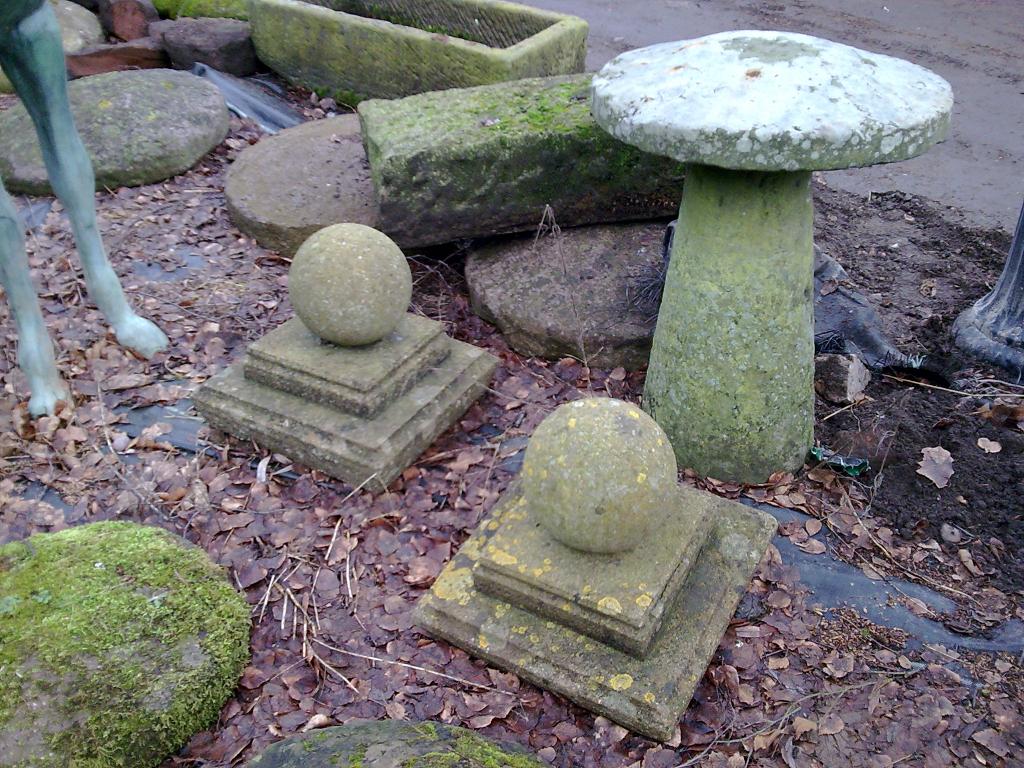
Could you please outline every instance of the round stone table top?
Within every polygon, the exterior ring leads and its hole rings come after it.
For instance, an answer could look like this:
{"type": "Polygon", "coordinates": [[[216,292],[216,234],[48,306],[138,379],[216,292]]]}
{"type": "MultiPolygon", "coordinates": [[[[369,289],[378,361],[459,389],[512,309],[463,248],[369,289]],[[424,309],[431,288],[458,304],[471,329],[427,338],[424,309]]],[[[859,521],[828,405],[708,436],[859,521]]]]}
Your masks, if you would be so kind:
{"type": "Polygon", "coordinates": [[[820,170],[859,167],[907,159],[921,153],[947,136],[953,102],[952,86],[939,75],[910,62],[810,36],[785,32],[733,31],[685,41],[660,44],[622,54],[606,65],[592,81],[592,111],[597,122],[616,138],[647,151],[683,161],[741,170],[770,171],[820,170]]]}

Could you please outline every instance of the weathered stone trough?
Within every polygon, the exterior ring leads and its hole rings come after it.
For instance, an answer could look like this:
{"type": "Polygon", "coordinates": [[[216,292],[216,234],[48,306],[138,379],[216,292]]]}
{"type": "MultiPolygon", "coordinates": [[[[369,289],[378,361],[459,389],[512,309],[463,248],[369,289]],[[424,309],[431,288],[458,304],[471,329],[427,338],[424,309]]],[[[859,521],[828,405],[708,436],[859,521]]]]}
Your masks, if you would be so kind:
{"type": "Polygon", "coordinates": [[[582,19],[496,0],[253,0],[250,11],[254,43],[261,61],[291,81],[350,104],[369,97],[396,98],[422,92],[474,86],[524,78],[583,72],[588,26],[582,19]]]}

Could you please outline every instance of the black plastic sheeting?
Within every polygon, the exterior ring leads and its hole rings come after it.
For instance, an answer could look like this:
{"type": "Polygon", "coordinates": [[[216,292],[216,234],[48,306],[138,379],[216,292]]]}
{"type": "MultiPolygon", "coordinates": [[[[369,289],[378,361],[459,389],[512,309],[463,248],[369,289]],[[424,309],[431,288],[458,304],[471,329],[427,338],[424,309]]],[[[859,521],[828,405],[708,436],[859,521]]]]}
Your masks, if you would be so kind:
{"type": "Polygon", "coordinates": [[[241,118],[251,120],[256,123],[266,132],[272,134],[304,122],[302,116],[297,113],[289,103],[274,92],[281,90],[271,83],[257,78],[245,79],[221,72],[203,64],[195,64],[190,70],[193,74],[208,80],[220,90],[224,97],[230,111],[241,118]]]}

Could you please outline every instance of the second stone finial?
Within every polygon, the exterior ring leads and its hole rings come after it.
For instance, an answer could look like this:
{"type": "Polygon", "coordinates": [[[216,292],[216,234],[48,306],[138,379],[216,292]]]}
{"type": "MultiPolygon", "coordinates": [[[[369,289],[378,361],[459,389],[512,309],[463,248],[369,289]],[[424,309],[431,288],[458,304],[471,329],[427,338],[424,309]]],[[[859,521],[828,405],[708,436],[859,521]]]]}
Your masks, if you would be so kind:
{"type": "Polygon", "coordinates": [[[612,399],[588,398],[563,405],[546,418],[534,433],[525,455],[521,485],[535,518],[548,534],[561,543],[578,550],[595,553],[613,553],[631,550],[656,528],[668,508],[666,501],[675,492],[678,475],[675,455],[665,433],[657,423],[632,403],[612,399]]]}
{"type": "Polygon", "coordinates": [[[296,253],[289,272],[289,296],[297,314],[307,328],[325,341],[342,346],[363,346],[379,341],[396,329],[406,313],[412,295],[412,278],[410,269],[402,251],[388,236],[370,227],[354,223],[344,223],[326,227],[308,238],[296,253]]]}

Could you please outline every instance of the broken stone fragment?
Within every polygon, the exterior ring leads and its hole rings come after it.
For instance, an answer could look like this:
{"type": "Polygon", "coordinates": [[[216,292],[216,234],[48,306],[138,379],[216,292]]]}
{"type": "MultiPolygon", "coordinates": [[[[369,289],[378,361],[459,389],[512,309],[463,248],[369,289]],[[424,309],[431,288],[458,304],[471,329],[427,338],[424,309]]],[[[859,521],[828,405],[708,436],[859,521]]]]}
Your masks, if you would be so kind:
{"type": "Polygon", "coordinates": [[[204,64],[219,71],[241,77],[253,74],[258,69],[258,62],[253,44],[249,22],[227,18],[180,18],[175,20],[160,21],[149,26],[149,33],[161,40],[175,68],[189,70],[196,63],[204,64]]]}
{"type": "Polygon", "coordinates": [[[847,405],[857,401],[870,381],[870,372],[858,357],[851,355],[823,354],[815,357],[815,391],[826,400],[837,405],[847,405]]]}
{"type": "Polygon", "coordinates": [[[100,0],[98,8],[100,20],[105,30],[110,34],[126,42],[149,36],[149,27],[151,23],[158,21],[160,16],[150,0],[100,0]]]}
{"type": "Polygon", "coordinates": [[[912,63],[810,36],[778,32],[738,31],[653,46],[624,54],[607,64],[593,80],[592,109],[596,121],[614,136],[641,149],[687,163],[686,186],[653,344],[643,406],[666,429],[681,465],[721,479],[759,483],[774,472],[800,467],[813,438],[813,266],[811,172],[897,161],[916,156],[947,135],[953,102],[952,91],[945,79],[912,63]]]}
{"type": "Polygon", "coordinates": [[[78,78],[118,71],[166,68],[169,63],[162,45],[155,39],[147,37],[129,42],[111,45],[98,45],[85,48],[75,53],[66,54],[65,59],[69,78],[78,78]]]}

